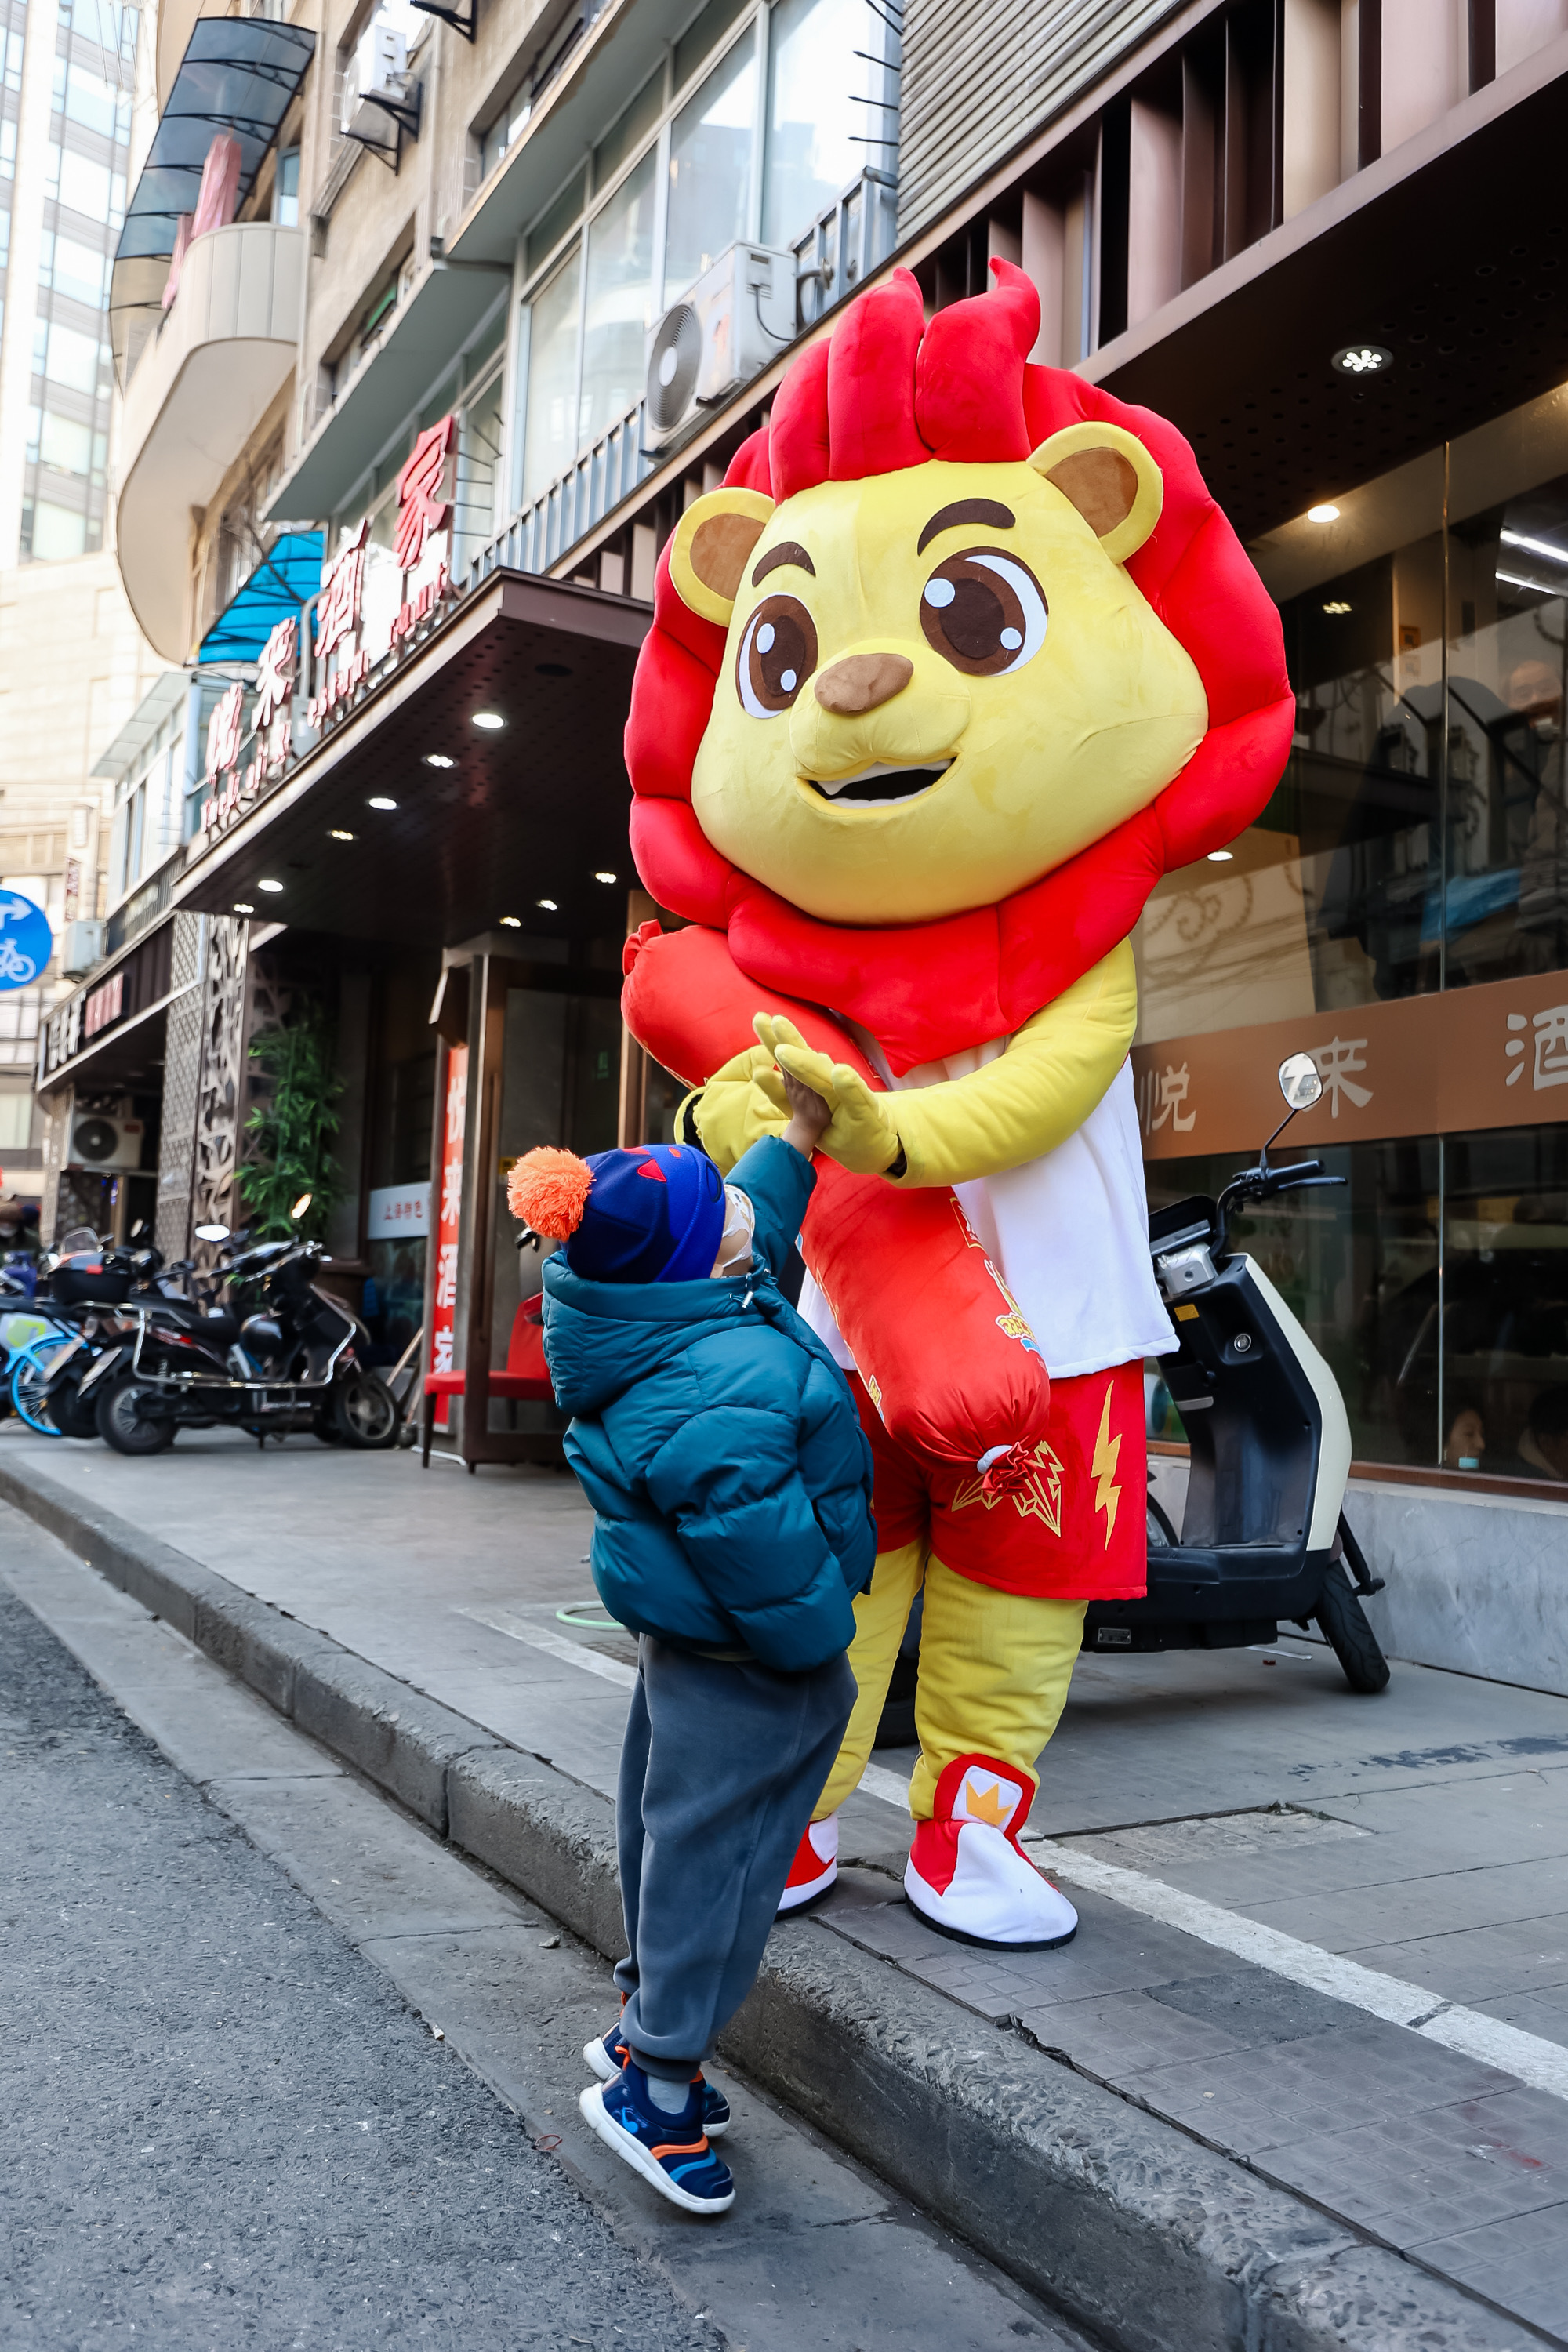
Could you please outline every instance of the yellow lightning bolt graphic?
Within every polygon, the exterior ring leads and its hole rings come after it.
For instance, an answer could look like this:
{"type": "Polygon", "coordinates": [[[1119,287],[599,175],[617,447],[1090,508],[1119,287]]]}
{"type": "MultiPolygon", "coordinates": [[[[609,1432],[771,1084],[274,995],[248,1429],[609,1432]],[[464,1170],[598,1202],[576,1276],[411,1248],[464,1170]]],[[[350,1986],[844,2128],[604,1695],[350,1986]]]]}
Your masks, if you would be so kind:
{"type": "Polygon", "coordinates": [[[1113,1384],[1108,1383],[1100,1423],[1091,1463],[1091,1473],[1097,1480],[1097,1492],[1094,1507],[1107,1514],[1106,1546],[1108,1549],[1114,1527],[1121,1489],[1114,1482],[1121,1439],[1110,1437],[1110,1427],[1113,1384]]]}

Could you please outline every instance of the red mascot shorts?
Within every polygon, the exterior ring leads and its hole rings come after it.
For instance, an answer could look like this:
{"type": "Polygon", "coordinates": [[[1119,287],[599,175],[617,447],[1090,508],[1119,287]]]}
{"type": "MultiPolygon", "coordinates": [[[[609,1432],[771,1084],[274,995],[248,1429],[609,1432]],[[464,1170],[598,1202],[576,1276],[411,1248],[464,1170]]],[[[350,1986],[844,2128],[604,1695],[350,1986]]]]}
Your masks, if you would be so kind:
{"type": "Polygon", "coordinates": [[[1142,1364],[1140,1359],[1104,1371],[1051,1381],[1048,1437],[1037,1450],[1037,1469],[1023,1488],[995,1496],[983,1495],[980,1476],[919,1458],[889,1437],[858,1375],[848,1375],[875,1463],[874,1510],[880,1552],[919,1540],[957,1575],[1004,1591],[1051,1599],[1115,1599],[1142,1596],[1146,1588],[1146,1455],[1142,1364]]]}

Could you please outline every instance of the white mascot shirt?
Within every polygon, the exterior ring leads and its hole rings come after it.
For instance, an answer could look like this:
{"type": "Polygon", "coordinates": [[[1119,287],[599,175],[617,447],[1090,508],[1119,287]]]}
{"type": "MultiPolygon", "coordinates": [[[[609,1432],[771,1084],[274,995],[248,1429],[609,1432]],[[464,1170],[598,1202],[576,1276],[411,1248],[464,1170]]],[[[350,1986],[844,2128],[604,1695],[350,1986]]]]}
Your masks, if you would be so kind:
{"type": "MultiPolygon", "coordinates": [[[[974,1232],[1004,1278],[1039,1343],[1051,1379],[1068,1379],[1173,1350],[1175,1338],[1151,1270],[1146,1193],[1131,1064],[1126,1062],[1083,1126],[1048,1153],[999,1175],[975,1179],[952,1188],[974,1232]]],[[[890,1089],[910,1088],[965,1077],[1005,1050],[1003,1039],[893,1077],[875,1040],[857,1027],[853,1033],[890,1089]]],[[[808,1272],[800,1300],[800,1313],[847,1370],[856,1367],[821,1291],[808,1272]]]]}

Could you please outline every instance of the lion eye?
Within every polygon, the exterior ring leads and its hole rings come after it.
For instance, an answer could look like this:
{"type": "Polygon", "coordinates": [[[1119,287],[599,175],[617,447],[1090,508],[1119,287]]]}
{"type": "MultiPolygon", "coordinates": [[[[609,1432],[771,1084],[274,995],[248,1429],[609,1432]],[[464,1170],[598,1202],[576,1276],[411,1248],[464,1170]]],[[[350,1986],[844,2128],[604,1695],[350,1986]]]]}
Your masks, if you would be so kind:
{"type": "Polygon", "coordinates": [[[921,604],[921,629],[931,646],[959,670],[973,676],[998,676],[1023,667],[1043,645],[1048,622],[1046,597],[1030,570],[1016,557],[997,550],[971,550],[944,561],[925,583],[921,604]]]}
{"type": "Polygon", "coordinates": [[[767,719],[789,710],[818,661],[816,627],[806,608],[793,596],[778,595],[766,598],[751,617],[742,640],[737,663],[737,689],[743,708],[752,717],[767,719]]]}

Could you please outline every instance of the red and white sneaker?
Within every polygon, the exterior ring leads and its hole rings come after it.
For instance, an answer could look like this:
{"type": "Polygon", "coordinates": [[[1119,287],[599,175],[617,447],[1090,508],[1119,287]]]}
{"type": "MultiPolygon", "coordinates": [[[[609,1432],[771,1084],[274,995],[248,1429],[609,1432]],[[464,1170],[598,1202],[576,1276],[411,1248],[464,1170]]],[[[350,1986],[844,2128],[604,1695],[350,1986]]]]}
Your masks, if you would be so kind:
{"type": "Polygon", "coordinates": [[[837,1879],[837,1866],[838,1827],[837,1811],[820,1822],[811,1822],[800,1841],[778,1907],[778,1916],[782,1916],[799,1909],[828,1891],[837,1879]]]}
{"type": "Polygon", "coordinates": [[[1016,1841],[1036,1791],[1029,1779],[984,1755],[969,1755],[951,1761],[938,1780],[932,1819],[918,1823],[905,1874],[905,1895],[912,1908],[938,1932],[965,1943],[1016,1950],[1044,1950],[1066,1944],[1076,1933],[1079,1916],[1071,1904],[1026,1857],[1016,1841]]]}

